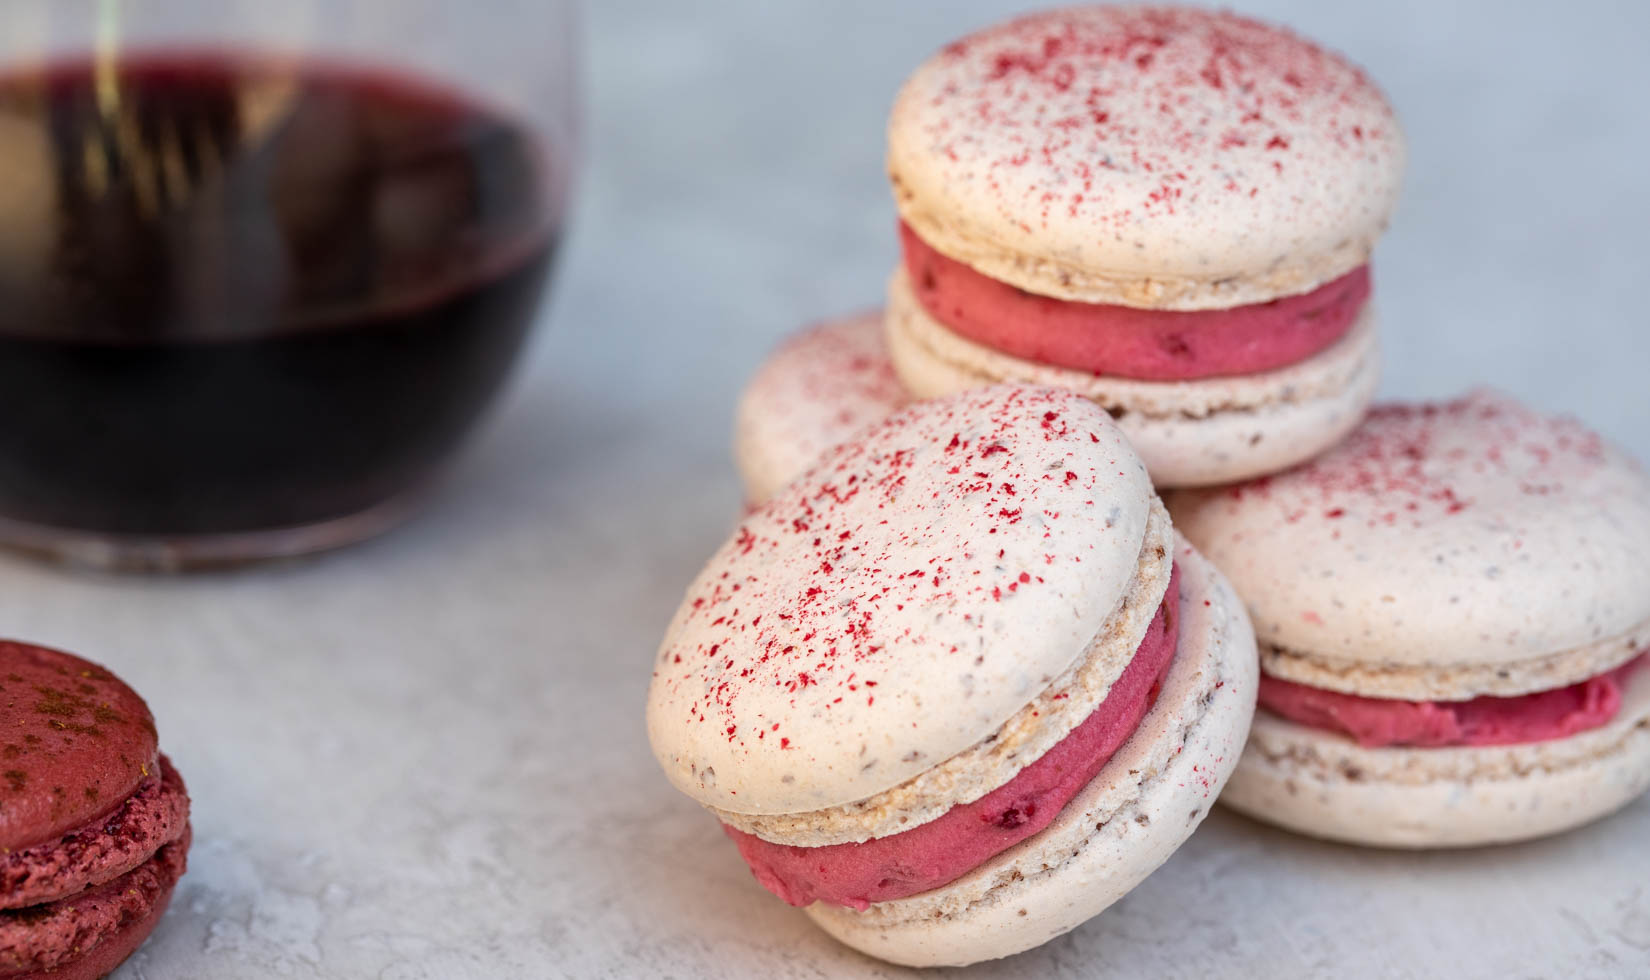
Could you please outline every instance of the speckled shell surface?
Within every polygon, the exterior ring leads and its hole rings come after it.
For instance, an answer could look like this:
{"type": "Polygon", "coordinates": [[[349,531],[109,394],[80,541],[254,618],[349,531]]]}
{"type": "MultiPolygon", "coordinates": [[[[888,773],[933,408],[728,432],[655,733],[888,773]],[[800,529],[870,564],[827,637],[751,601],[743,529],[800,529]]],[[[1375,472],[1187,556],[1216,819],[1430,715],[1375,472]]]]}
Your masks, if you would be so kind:
{"type": "Polygon", "coordinates": [[[1359,667],[1400,678],[1407,667],[1425,669],[1413,686],[1379,692],[1384,696],[1466,698],[1481,693],[1508,695],[1569,684],[1632,658],[1634,645],[1617,641],[1642,629],[1650,612],[1650,478],[1640,466],[1574,420],[1547,418],[1495,392],[1480,391],[1449,403],[1380,406],[1345,443],[1309,464],[1275,477],[1227,489],[1178,492],[1168,499],[1178,529],[1223,570],[1248,604],[1260,642],[1291,653],[1267,659],[1268,672],[1360,694],[1359,667]],[[1519,682],[1523,666],[1532,664],[1527,685],[1519,682]]]}
{"type": "Polygon", "coordinates": [[[760,504],[818,460],[823,452],[885,417],[910,399],[890,363],[883,337],[880,310],[815,325],[786,339],[759,368],[741,396],[736,422],[735,455],[750,503],[760,504]]]}
{"type": "Polygon", "coordinates": [[[648,698],[647,725],[655,754],[675,786],[702,803],[729,812],[766,813],[808,811],[853,802],[891,788],[987,737],[1083,656],[1134,578],[1154,496],[1143,465],[1104,411],[1076,395],[1054,390],[1000,386],[909,406],[827,454],[820,463],[747,518],[692,584],[661,645],[648,698]]]}
{"type": "Polygon", "coordinates": [[[1215,569],[1183,543],[1175,551],[1182,577],[1180,646],[1158,700],[1132,737],[1049,827],[948,886],[903,900],[874,904],[864,912],[818,903],[807,909],[811,918],[836,938],[870,955],[913,966],[960,965],[1006,956],[1037,946],[1080,925],[1120,899],[1166,861],[1203,821],[1237,763],[1254,709],[1258,680],[1252,634],[1239,599],[1215,569]]]}
{"type": "Polygon", "coordinates": [[[1164,309],[1219,309],[1308,291],[1365,263],[1396,202],[1405,160],[1404,138],[1380,90],[1354,65],[1285,29],[1226,12],[1187,8],[1095,5],[1031,14],[948,45],[914,73],[899,95],[890,120],[888,163],[901,216],[929,245],[991,277],[1054,298],[1164,309]]]}

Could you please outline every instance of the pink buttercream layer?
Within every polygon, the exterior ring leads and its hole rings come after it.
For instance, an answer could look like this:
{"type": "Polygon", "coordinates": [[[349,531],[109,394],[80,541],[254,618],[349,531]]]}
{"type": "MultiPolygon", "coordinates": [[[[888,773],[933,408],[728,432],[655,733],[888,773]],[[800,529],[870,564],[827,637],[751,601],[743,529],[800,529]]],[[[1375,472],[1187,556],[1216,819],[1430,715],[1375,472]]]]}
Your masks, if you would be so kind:
{"type": "Polygon", "coordinates": [[[1303,725],[1347,735],[1367,747],[1405,746],[1421,748],[1523,744],[1562,738],[1604,726],[1620,712],[1623,688],[1630,674],[1650,661],[1649,651],[1615,670],[1568,687],[1513,697],[1484,697],[1462,702],[1420,702],[1369,698],[1323,690],[1263,675],[1258,703],[1268,711],[1303,725]]]}
{"type": "Polygon", "coordinates": [[[902,223],[900,227],[906,268],[919,302],[932,317],[958,334],[999,351],[1034,362],[1110,376],[1159,381],[1186,380],[1257,373],[1298,363],[1328,348],[1350,330],[1372,291],[1367,264],[1308,293],[1228,309],[1189,312],[1150,310],[1113,305],[1083,303],[1036,295],[993,279],[937,252],[902,223]]]}
{"type": "Polygon", "coordinates": [[[1178,643],[1178,570],[1174,571],[1165,599],[1130,663],[1094,712],[1057,744],[1004,785],[976,801],[955,806],[939,818],[906,831],[860,843],[807,847],[780,845],[724,826],[760,884],[788,903],[801,908],[817,900],[864,910],[872,903],[903,898],[943,886],[1046,827],[1072,799],[1092,781],[1114,753],[1130,737],[1157,696],[1159,685],[1171,664],[1178,643]]]}

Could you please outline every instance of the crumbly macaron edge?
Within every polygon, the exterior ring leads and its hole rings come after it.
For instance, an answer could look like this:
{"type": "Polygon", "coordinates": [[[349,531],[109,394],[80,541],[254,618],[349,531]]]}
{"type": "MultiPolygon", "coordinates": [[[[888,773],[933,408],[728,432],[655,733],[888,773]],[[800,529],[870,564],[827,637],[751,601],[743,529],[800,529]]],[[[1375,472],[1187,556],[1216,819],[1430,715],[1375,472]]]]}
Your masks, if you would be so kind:
{"type": "Polygon", "coordinates": [[[1626,632],[1585,646],[1518,661],[1425,667],[1346,659],[1293,650],[1263,641],[1260,645],[1261,667],[1267,675],[1324,690],[1366,697],[1424,701],[1464,701],[1483,696],[1512,697],[1566,687],[1600,675],[1623,665],[1650,647],[1650,619],[1626,632]]]}
{"type": "Polygon", "coordinates": [[[4,856],[10,867],[1,882],[7,886],[0,908],[0,913],[25,909],[55,902],[117,878],[148,861],[156,851],[182,836],[189,821],[190,802],[186,784],[164,752],[158,752],[155,764],[155,775],[115,809],[47,843],[14,851],[4,856]],[[137,836],[133,824],[140,826],[146,821],[155,821],[162,832],[148,838],[137,836]],[[52,869],[42,878],[44,867],[52,869]]]}

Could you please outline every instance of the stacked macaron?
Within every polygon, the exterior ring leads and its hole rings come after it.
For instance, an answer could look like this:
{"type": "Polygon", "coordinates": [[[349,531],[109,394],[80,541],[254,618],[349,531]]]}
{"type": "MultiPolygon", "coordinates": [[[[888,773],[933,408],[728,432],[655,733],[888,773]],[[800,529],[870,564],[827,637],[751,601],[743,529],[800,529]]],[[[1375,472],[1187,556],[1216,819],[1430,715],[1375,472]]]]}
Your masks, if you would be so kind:
{"type": "Polygon", "coordinates": [[[0,977],[90,980],[106,976],[143,943],[157,924],[185,867],[190,842],[189,799],[183,782],[158,747],[153,719],[143,699],[105,669],[69,654],[11,642],[0,642],[0,847],[0,977]]]}
{"type": "Polygon", "coordinates": [[[1212,567],[1177,539],[1140,461],[1104,410],[1070,391],[998,386],[908,406],[824,454],[819,463],[751,513],[691,586],[660,647],[648,700],[647,724],[654,751],[673,784],[715,813],[760,882],[852,947],[909,965],[967,963],[1028,949],[1098,913],[1161,864],[1201,821],[1236,761],[1252,713],[1257,679],[1252,635],[1239,602],[1212,567]]]}
{"type": "Polygon", "coordinates": [[[1539,415],[1500,395],[1481,392],[1446,404],[1380,406],[1343,446],[1287,474],[1220,490],[1181,491],[1169,499],[1178,527],[1226,573],[1249,606],[1261,644],[1261,702],[1249,746],[1223,800],[1243,812],[1308,834],[1367,844],[1426,848],[1508,841],[1561,831],[1612,812],[1650,788],[1650,506],[1650,475],[1578,423],[1539,415]]]}
{"type": "Polygon", "coordinates": [[[898,96],[889,128],[889,167],[902,223],[904,262],[889,290],[888,341],[898,372],[914,395],[926,397],[998,380],[1050,384],[1082,392],[1114,413],[1160,486],[1205,486],[1277,471],[1329,448],[1355,426],[1375,390],[1379,361],[1370,307],[1370,253],[1394,206],[1405,160],[1398,122],[1378,89],[1355,66],[1288,31],[1226,12],[1186,8],[1089,6],[1031,15],[956,41],[918,69],[898,96]]]}
{"type": "MultiPolygon", "coordinates": [[[[1050,385],[1081,392],[1112,412],[1160,486],[1206,486],[1276,472],[1327,449],[1355,427],[1376,390],[1379,363],[1368,260],[1396,201],[1406,153],[1396,118],[1380,92],[1357,67],[1288,31],[1232,14],[1190,8],[1090,6],[1030,15],[952,43],[915,72],[899,95],[890,121],[888,163],[899,211],[903,262],[889,289],[886,347],[860,349],[878,364],[888,359],[911,397],[932,397],[998,381],[1050,385]]],[[[788,446],[830,444],[849,433],[814,415],[811,440],[741,424],[740,455],[754,500],[801,471],[751,461],[805,462],[788,446]]],[[[853,378],[823,362],[811,368],[814,390],[854,389],[853,378]]],[[[804,337],[781,349],[781,361],[808,342],[804,337]]],[[[770,364],[757,383],[786,371],[770,364]]]]}

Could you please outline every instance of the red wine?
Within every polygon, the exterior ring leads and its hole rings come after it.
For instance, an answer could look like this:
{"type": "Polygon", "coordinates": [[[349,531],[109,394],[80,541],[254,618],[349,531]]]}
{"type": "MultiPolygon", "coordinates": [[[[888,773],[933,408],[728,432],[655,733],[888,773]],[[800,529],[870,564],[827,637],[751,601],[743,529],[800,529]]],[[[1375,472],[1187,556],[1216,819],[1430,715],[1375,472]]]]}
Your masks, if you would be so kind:
{"type": "Polygon", "coordinates": [[[126,58],[105,77],[91,60],[0,77],[0,518],[34,525],[127,535],[207,535],[301,526],[361,512],[422,484],[438,471],[500,387],[533,318],[558,236],[552,161],[525,125],[429,82],[349,67],[224,54],[126,58]]]}

